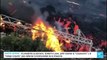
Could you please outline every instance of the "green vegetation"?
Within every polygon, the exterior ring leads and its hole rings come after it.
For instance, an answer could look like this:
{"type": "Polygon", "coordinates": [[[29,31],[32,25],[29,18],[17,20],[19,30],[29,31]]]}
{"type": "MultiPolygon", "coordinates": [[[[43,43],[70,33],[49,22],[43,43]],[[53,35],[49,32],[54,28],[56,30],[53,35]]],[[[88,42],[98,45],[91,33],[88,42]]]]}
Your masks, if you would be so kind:
{"type": "Polygon", "coordinates": [[[45,46],[41,40],[41,38],[38,38],[33,41],[30,37],[21,35],[16,35],[13,33],[8,36],[1,38],[1,44],[0,42],[1,48],[2,49],[5,51],[49,51],[45,46]]]}

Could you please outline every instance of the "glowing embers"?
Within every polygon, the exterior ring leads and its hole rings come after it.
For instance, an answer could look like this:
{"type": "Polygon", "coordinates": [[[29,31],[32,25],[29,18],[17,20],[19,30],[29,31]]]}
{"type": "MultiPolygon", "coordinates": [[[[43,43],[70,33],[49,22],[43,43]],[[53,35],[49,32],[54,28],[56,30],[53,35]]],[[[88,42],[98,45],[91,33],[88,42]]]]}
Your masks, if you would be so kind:
{"type": "Polygon", "coordinates": [[[32,38],[33,40],[38,37],[38,36],[41,37],[43,39],[44,37],[46,37],[46,43],[45,44],[47,48],[56,52],[61,52],[61,51],[64,51],[61,49],[61,44],[59,43],[59,41],[56,36],[54,35],[54,29],[52,27],[45,24],[45,22],[43,22],[43,20],[40,18],[37,19],[36,22],[33,27],[34,29],[31,30],[32,31],[32,38]],[[46,37],[47,36],[47,37],[46,37]]]}

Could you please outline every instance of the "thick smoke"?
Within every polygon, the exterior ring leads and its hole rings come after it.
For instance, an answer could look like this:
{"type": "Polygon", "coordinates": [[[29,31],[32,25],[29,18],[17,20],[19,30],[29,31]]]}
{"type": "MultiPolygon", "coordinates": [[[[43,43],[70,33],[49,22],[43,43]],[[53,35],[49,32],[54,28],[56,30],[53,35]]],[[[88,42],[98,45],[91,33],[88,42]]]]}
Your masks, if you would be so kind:
{"type": "MultiPolygon", "coordinates": [[[[1,0],[1,7],[2,5],[3,9],[8,10],[7,7],[8,7],[8,3],[9,1],[13,3],[14,5],[15,7],[16,5],[17,12],[12,16],[29,22],[30,22],[35,19],[37,18],[35,17],[41,16],[41,12],[40,9],[47,6],[48,5],[53,5],[51,6],[55,7],[56,12],[60,12],[61,14],[65,15],[65,13],[70,13],[75,17],[76,17],[78,23],[81,29],[84,33],[94,33],[95,35],[104,36],[100,34],[105,34],[106,36],[105,32],[106,34],[106,25],[105,27],[106,23],[105,24],[106,20],[106,7],[107,9],[106,5],[107,1],[105,0],[1,0]],[[69,1],[71,2],[66,2],[69,1]],[[95,33],[98,32],[100,33],[95,33]],[[77,4],[79,5],[76,5],[77,4]]],[[[44,19],[45,21],[46,16],[44,19]]]]}

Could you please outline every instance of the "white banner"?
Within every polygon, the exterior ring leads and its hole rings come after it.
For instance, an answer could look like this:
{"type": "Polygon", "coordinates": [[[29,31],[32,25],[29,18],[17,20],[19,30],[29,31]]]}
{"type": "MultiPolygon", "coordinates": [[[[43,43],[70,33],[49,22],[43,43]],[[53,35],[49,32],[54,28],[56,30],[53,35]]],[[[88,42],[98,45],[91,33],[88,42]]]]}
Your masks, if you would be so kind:
{"type": "Polygon", "coordinates": [[[103,58],[103,52],[4,52],[4,58],[103,58]]]}

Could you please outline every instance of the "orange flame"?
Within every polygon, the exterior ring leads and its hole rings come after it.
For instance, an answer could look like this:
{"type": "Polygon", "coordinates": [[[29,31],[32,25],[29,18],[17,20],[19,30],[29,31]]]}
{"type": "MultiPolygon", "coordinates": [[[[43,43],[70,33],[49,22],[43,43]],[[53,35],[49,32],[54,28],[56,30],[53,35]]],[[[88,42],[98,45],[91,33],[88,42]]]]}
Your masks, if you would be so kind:
{"type": "Polygon", "coordinates": [[[60,52],[64,50],[61,49],[61,44],[60,44],[58,39],[57,38],[54,34],[54,29],[51,27],[46,25],[41,18],[38,18],[36,21],[35,25],[32,27],[34,28],[32,31],[32,37],[33,41],[37,36],[42,36],[43,38],[44,34],[43,36],[44,33],[43,32],[45,32],[47,36],[47,40],[45,45],[47,48],[56,52],[60,52]],[[37,31],[38,30],[39,30],[43,31],[42,33],[37,31]],[[37,29],[37,30],[33,30],[35,29],[37,29]]]}

